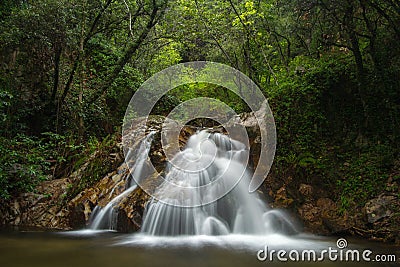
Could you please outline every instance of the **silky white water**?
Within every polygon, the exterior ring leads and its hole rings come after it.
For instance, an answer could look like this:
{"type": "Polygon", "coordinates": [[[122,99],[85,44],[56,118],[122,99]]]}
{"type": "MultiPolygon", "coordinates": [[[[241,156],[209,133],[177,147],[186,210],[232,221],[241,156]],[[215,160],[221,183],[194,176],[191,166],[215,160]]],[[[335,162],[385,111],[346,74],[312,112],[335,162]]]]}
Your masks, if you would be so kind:
{"type": "Polygon", "coordinates": [[[164,183],[157,188],[157,196],[164,200],[168,198],[168,203],[176,203],[176,205],[167,204],[154,198],[147,205],[141,231],[144,235],[159,236],[202,235],[219,235],[240,234],[261,235],[281,233],[292,233],[296,231],[294,226],[281,211],[271,209],[260,198],[257,192],[253,193],[247,192],[251,176],[246,163],[247,148],[241,143],[231,139],[227,136],[219,133],[212,133],[205,131],[201,131],[190,137],[184,150],[176,154],[170,161],[164,183]],[[215,198],[214,194],[219,194],[220,190],[231,187],[233,183],[237,183],[230,192],[216,201],[209,204],[207,200],[215,198]],[[181,188],[195,188],[192,194],[181,194],[181,188]],[[201,190],[202,186],[213,184],[207,191],[201,190]],[[196,203],[208,203],[202,206],[196,203]]]}

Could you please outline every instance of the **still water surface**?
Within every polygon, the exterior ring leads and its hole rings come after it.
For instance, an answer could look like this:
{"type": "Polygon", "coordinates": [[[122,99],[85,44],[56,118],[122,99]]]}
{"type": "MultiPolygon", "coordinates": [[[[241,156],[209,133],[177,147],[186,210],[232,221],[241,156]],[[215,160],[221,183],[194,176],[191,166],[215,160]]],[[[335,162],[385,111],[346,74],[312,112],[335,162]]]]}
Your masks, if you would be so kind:
{"type": "MultiPolygon", "coordinates": [[[[140,235],[122,234],[107,232],[67,232],[7,231],[0,231],[0,266],[5,267],[84,267],[95,266],[99,267],[114,266],[138,266],[142,267],[149,266],[177,267],[184,266],[216,266],[220,267],[259,266],[369,266],[399,266],[400,252],[399,247],[379,243],[348,239],[349,248],[370,249],[375,253],[390,254],[396,254],[397,263],[361,262],[357,263],[324,261],[315,263],[303,262],[294,263],[290,262],[283,263],[267,261],[261,262],[257,260],[257,249],[264,249],[263,240],[271,246],[286,242],[285,237],[274,236],[269,241],[267,237],[253,238],[251,243],[245,236],[228,237],[230,239],[201,237],[195,240],[188,238],[165,239],[161,238],[148,239],[140,235]]],[[[307,236],[303,236],[292,242],[290,246],[305,249],[319,249],[330,246],[336,247],[336,238],[319,238],[307,236]]]]}

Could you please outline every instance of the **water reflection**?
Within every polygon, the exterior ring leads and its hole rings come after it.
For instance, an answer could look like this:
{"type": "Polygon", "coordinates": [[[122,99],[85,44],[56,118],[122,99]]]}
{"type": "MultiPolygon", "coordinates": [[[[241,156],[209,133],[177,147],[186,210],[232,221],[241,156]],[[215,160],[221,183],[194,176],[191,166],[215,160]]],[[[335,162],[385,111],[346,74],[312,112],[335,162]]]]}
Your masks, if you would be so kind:
{"type": "MultiPolygon", "coordinates": [[[[165,245],[155,246],[157,240],[148,240],[144,236],[120,234],[108,231],[82,231],[58,233],[40,232],[0,232],[0,258],[1,266],[41,267],[54,266],[82,267],[95,266],[101,267],[112,266],[172,266],[176,267],[185,266],[227,266],[231,267],[242,266],[363,266],[399,266],[399,263],[365,263],[331,262],[327,261],[315,263],[303,262],[296,263],[290,262],[283,263],[277,262],[261,262],[257,260],[255,248],[259,242],[265,241],[264,237],[253,238],[251,242],[243,236],[231,236],[224,242],[223,237],[199,236],[195,242],[188,237],[185,243],[185,237],[178,242],[168,237],[159,238],[158,242],[165,245]],[[255,247],[248,246],[253,244],[255,247]]],[[[367,248],[372,249],[377,253],[396,253],[399,258],[399,247],[378,243],[349,239],[349,246],[360,248],[367,248]]],[[[330,245],[335,245],[336,239],[331,238],[313,239],[309,236],[299,236],[294,244],[310,249],[309,245],[316,245],[315,249],[330,245]]],[[[287,240],[276,238],[270,240],[277,248],[279,240],[283,245],[287,240]]]]}

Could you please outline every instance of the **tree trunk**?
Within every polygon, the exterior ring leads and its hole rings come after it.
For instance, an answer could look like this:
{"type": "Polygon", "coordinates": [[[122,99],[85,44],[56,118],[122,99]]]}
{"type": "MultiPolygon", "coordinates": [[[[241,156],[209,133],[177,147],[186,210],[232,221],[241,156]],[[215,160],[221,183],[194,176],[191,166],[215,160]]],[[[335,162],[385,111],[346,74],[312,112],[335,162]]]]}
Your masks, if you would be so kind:
{"type": "Polygon", "coordinates": [[[344,22],[349,39],[351,50],[355,59],[357,75],[357,88],[361,104],[363,111],[363,127],[368,128],[368,116],[366,100],[365,94],[363,88],[366,86],[365,71],[362,54],[360,48],[358,36],[357,36],[354,18],[354,7],[352,3],[350,3],[346,11],[344,18],[344,22]]]}
{"type": "MultiPolygon", "coordinates": [[[[59,108],[61,108],[64,101],[69,92],[70,89],[77,69],[80,63],[81,57],[81,53],[79,53],[76,58],[75,60],[67,81],[65,85],[63,93],[58,102],[60,102],[58,104],[59,108]]],[[[93,22],[90,28],[89,32],[84,39],[83,43],[83,47],[84,49],[87,43],[91,38],[100,20],[104,13],[114,0],[108,0],[96,17],[93,22]]]]}
{"type": "Polygon", "coordinates": [[[54,69],[53,79],[54,79],[52,92],[51,97],[51,102],[54,103],[55,103],[57,91],[58,91],[59,81],[59,73],[60,61],[62,50],[62,46],[56,43],[55,48],[54,69]]]}
{"type": "Polygon", "coordinates": [[[119,59],[111,73],[108,77],[109,77],[102,85],[96,94],[93,95],[87,102],[89,105],[93,103],[101,97],[109,88],[113,82],[118,76],[125,66],[131,59],[135,52],[139,49],[141,45],[144,41],[151,30],[156,24],[158,22],[157,17],[161,8],[162,12],[164,10],[153,1],[153,8],[146,26],[143,30],[139,36],[128,48],[123,56],[119,59]]]}

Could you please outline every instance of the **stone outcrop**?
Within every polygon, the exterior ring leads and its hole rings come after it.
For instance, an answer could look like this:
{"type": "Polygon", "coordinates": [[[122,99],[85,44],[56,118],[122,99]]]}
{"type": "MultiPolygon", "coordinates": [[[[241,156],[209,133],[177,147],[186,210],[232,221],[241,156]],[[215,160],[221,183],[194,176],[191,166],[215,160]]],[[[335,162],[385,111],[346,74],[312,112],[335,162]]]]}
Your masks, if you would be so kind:
{"type": "Polygon", "coordinates": [[[397,197],[393,195],[381,195],[376,198],[372,199],[366,203],[365,208],[368,223],[374,223],[378,222],[378,221],[391,216],[391,215],[395,213],[394,208],[396,206],[397,202],[397,197]]]}
{"type": "Polygon", "coordinates": [[[21,194],[9,201],[2,201],[0,208],[0,224],[9,226],[22,227],[32,227],[58,229],[75,229],[83,226],[79,211],[85,208],[84,204],[71,208],[68,204],[70,195],[77,189],[84,179],[100,174],[95,172],[102,170],[107,173],[109,170],[116,169],[122,162],[122,154],[117,152],[120,150],[118,145],[114,145],[117,148],[107,149],[103,151],[98,150],[89,156],[84,164],[77,170],[68,177],[60,179],[56,179],[42,182],[33,192],[21,194]]]}
{"type": "MultiPolygon", "coordinates": [[[[126,183],[129,179],[130,173],[128,167],[124,162],[117,170],[106,175],[106,176],[93,186],[84,190],[68,203],[67,210],[69,211],[68,218],[69,226],[73,228],[83,228],[89,223],[91,214],[96,206],[104,207],[108,203],[114,198],[124,191],[126,187],[126,183]]],[[[126,232],[139,230],[145,205],[149,198],[147,194],[139,188],[138,188],[129,195],[118,203],[116,207],[118,215],[117,226],[117,231],[126,232]]]]}
{"type": "Polygon", "coordinates": [[[60,202],[65,195],[70,184],[70,180],[67,178],[43,182],[37,189],[36,193],[25,193],[12,200],[1,205],[0,212],[1,223],[4,225],[15,226],[24,226],[46,228],[64,229],[68,228],[65,218],[65,210],[61,208],[60,202]]]}

